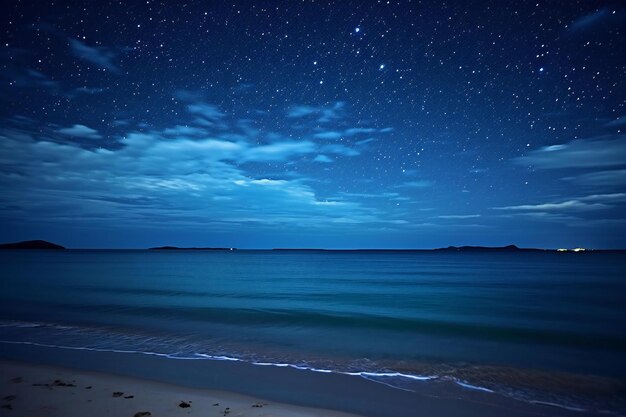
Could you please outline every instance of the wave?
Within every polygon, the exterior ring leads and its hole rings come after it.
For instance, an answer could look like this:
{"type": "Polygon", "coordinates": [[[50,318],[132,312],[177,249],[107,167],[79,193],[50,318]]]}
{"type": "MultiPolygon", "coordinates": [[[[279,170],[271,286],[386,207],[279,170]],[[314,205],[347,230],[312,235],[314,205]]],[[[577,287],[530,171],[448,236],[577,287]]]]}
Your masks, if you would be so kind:
{"type": "Polygon", "coordinates": [[[133,305],[125,304],[73,304],[63,303],[60,307],[78,312],[101,313],[105,314],[114,313],[135,317],[160,319],[176,319],[195,322],[242,326],[288,326],[312,328],[348,328],[352,330],[377,330],[470,338],[475,339],[525,343],[541,342],[541,344],[566,345],[574,347],[609,349],[619,351],[626,350],[626,338],[604,334],[587,334],[565,329],[539,328],[460,321],[368,314],[343,313],[339,311],[331,312],[320,310],[298,310],[274,308],[235,308],[229,307],[133,305]]]}
{"type": "Polygon", "coordinates": [[[228,346],[215,340],[197,340],[188,337],[131,332],[105,327],[91,327],[39,322],[0,321],[0,344],[29,345],[48,348],[129,354],[151,355],[176,360],[205,360],[243,362],[256,366],[267,366],[322,373],[340,374],[362,378],[394,388],[406,391],[416,391],[422,383],[451,383],[462,388],[490,395],[499,395],[530,403],[558,407],[572,411],[581,411],[615,409],[626,410],[624,399],[625,388],[623,382],[605,378],[552,373],[536,371],[462,364],[396,363],[389,361],[355,360],[287,356],[282,352],[257,351],[254,347],[242,350],[240,346],[228,346]]]}

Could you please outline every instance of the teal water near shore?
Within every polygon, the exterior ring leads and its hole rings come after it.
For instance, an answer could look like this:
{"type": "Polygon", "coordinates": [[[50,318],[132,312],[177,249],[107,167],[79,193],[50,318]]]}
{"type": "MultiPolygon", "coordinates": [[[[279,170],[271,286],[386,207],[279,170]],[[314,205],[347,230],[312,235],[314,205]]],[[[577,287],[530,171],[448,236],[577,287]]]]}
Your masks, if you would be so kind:
{"type": "Polygon", "coordinates": [[[230,252],[80,251],[0,252],[0,341],[7,346],[33,346],[99,352],[137,352],[172,359],[239,361],[265,366],[290,367],[306,372],[337,373],[363,378],[409,392],[425,384],[452,383],[463,388],[533,403],[548,403],[564,409],[625,415],[626,411],[626,331],[626,258],[620,253],[498,253],[255,251],[230,252]]]}

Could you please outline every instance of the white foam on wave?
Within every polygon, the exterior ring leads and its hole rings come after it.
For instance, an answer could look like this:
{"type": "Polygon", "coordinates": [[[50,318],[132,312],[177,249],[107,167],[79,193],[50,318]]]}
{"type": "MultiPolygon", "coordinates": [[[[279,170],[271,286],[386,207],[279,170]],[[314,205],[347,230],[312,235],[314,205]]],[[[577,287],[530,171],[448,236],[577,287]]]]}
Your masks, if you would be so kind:
{"type": "Polygon", "coordinates": [[[473,390],[486,392],[490,393],[494,393],[494,391],[488,388],[480,386],[473,385],[468,383],[467,382],[454,379],[454,381],[456,384],[465,388],[471,389],[473,390]]]}
{"type": "Polygon", "coordinates": [[[350,375],[354,375],[368,377],[396,377],[409,379],[413,380],[424,381],[431,380],[440,378],[437,376],[425,376],[419,375],[407,374],[396,372],[368,372],[365,371],[361,372],[341,372],[344,374],[350,375]]]}
{"type": "Polygon", "coordinates": [[[48,344],[24,341],[16,341],[0,340],[0,343],[28,345],[42,347],[75,350],[132,354],[141,354],[162,357],[179,360],[216,360],[223,361],[244,362],[259,366],[270,366],[284,368],[290,368],[321,373],[331,373],[362,377],[368,380],[386,385],[396,389],[408,390],[373,378],[379,377],[397,377],[420,381],[426,381],[440,378],[437,376],[426,376],[407,374],[396,372],[375,372],[363,371],[353,372],[311,367],[311,366],[298,365],[289,363],[260,362],[256,361],[249,361],[239,358],[221,355],[212,355],[201,353],[194,353],[193,356],[183,356],[172,354],[148,351],[90,347],[71,346],[48,344]]]}
{"type": "Polygon", "coordinates": [[[581,412],[585,412],[589,410],[583,408],[565,405],[546,401],[533,400],[529,400],[527,401],[533,404],[551,406],[560,408],[565,409],[571,411],[581,412]]]}
{"type": "MultiPolygon", "coordinates": [[[[85,346],[75,346],[59,345],[25,341],[0,340],[0,343],[20,345],[29,345],[41,347],[86,351],[120,353],[127,354],[140,354],[161,357],[178,360],[211,360],[249,363],[258,366],[270,366],[322,373],[340,374],[351,376],[357,376],[373,382],[385,385],[395,389],[413,392],[412,390],[384,380],[388,378],[401,378],[406,380],[423,382],[434,380],[450,381],[464,388],[494,394],[498,394],[533,404],[551,406],[577,412],[587,412],[585,408],[544,401],[519,398],[484,387],[471,384],[465,381],[447,377],[441,377],[437,375],[419,375],[394,372],[346,371],[312,367],[312,366],[297,364],[254,361],[225,355],[214,355],[202,353],[193,353],[186,355],[138,350],[93,347],[85,346]]],[[[0,327],[45,327],[63,330],[68,329],[76,329],[75,327],[46,323],[12,322],[14,323],[0,323],[0,327]]]]}

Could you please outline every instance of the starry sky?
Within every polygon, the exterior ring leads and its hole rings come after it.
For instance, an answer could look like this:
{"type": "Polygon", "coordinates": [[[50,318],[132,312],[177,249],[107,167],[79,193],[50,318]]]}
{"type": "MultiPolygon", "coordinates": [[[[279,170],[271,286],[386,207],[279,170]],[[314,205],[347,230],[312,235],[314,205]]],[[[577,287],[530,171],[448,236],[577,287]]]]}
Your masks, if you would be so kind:
{"type": "Polygon", "coordinates": [[[566,1],[421,1],[132,2],[38,2],[10,1],[3,9],[0,54],[0,241],[43,239],[78,248],[138,248],[158,245],[239,247],[426,248],[454,245],[500,245],[608,248],[626,247],[626,5],[622,2],[566,1]]]}

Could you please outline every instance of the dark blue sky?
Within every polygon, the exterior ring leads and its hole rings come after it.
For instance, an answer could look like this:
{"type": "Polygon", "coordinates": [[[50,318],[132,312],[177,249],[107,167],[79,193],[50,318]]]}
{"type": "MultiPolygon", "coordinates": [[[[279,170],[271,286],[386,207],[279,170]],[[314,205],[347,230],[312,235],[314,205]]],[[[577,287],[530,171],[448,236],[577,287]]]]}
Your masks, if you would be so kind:
{"type": "Polygon", "coordinates": [[[162,244],[247,247],[420,248],[467,244],[554,247],[626,247],[626,58],[626,6],[620,2],[467,2],[359,1],[243,2],[53,2],[21,1],[4,6],[0,51],[0,237],[3,241],[42,238],[73,247],[142,247],[162,244]]]}

